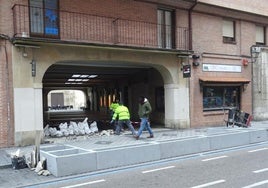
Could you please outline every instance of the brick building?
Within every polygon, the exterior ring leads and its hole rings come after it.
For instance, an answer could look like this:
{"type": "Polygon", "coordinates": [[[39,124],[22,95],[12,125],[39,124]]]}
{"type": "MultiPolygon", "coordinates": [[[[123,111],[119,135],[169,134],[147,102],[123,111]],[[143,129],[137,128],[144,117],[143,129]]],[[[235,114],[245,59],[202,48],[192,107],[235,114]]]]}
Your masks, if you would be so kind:
{"type": "Polygon", "coordinates": [[[192,127],[218,125],[223,123],[224,108],[231,107],[237,107],[252,114],[252,69],[250,49],[252,45],[266,45],[266,25],[268,21],[265,4],[259,8],[251,1],[240,0],[235,2],[228,0],[217,2],[206,0],[164,0],[160,1],[156,0],[79,0],[75,1],[67,0],[0,0],[0,45],[1,76],[0,117],[0,147],[31,144],[41,134],[45,125],[61,121],[79,120],[87,117],[91,120],[109,120],[108,106],[117,95],[128,106],[131,112],[133,121],[138,121],[137,114],[138,95],[145,95],[151,102],[153,109],[151,120],[152,125],[174,128],[188,128],[192,127]],[[85,95],[85,100],[89,102],[77,110],[69,110],[71,105],[65,106],[62,94],[53,95],[52,101],[50,92],[59,90],[81,90],[85,95]],[[58,111],[52,110],[55,106],[49,106],[53,100],[61,104],[56,107],[58,111]]]}

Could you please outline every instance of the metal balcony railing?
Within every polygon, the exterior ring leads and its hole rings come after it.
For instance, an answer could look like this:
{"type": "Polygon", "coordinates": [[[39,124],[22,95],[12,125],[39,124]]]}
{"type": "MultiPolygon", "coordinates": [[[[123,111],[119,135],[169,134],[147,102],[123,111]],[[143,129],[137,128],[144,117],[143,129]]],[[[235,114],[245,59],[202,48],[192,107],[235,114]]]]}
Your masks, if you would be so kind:
{"type": "Polygon", "coordinates": [[[26,37],[42,39],[44,40],[55,39],[63,41],[67,41],[104,44],[154,48],[166,49],[189,50],[189,32],[188,28],[179,27],[175,27],[153,23],[129,20],[118,18],[100,16],[74,12],[62,11],[47,9],[43,9],[36,7],[31,7],[23,5],[13,5],[14,37],[26,37]]]}

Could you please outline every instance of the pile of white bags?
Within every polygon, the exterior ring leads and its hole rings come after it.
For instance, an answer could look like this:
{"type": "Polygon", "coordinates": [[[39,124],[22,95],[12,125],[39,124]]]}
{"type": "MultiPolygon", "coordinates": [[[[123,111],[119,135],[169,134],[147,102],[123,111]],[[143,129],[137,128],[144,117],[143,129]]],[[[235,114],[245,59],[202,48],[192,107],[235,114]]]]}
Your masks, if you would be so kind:
{"type": "Polygon", "coordinates": [[[68,122],[62,123],[59,126],[59,130],[58,130],[54,127],[49,127],[49,125],[48,125],[44,128],[44,132],[45,136],[59,137],[73,135],[88,135],[93,134],[98,132],[97,122],[95,121],[88,125],[88,121],[87,123],[88,118],[87,118],[82,122],[78,122],[78,123],[71,121],[70,122],[69,127],[67,123],[68,122]]]}

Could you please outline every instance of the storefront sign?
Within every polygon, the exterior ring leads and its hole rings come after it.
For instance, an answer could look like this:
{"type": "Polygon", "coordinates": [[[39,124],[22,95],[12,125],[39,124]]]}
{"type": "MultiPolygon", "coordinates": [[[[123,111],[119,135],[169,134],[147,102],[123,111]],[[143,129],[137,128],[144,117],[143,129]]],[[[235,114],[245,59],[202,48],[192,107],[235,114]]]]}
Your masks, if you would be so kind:
{"type": "Polygon", "coordinates": [[[183,72],[183,78],[187,78],[191,77],[191,66],[189,65],[183,65],[183,70],[182,68],[183,72]]]}
{"type": "Polygon", "coordinates": [[[241,66],[233,65],[227,65],[211,64],[203,64],[203,71],[210,72],[241,72],[241,66]]]}

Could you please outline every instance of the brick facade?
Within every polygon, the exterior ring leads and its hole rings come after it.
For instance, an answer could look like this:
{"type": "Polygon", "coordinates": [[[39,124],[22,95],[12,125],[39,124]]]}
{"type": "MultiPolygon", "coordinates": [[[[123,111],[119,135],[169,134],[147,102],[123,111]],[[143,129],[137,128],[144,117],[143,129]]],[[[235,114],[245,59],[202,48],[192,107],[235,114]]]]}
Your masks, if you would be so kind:
{"type": "MultiPolygon", "coordinates": [[[[150,62],[150,66],[161,67],[165,67],[161,70],[170,71],[170,75],[162,74],[166,81],[167,88],[171,91],[170,96],[183,95],[184,91],[189,91],[189,113],[190,127],[218,125],[223,124],[223,118],[224,114],[221,110],[206,112],[203,109],[203,95],[199,81],[200,77],[242,77],[251,80],[252,76],[252,68],[250,63],[247,67],[241,64],[244,57],[250,61],[250,48],[255,42],[255,28],[256,24],[266,26],[268,22],[268,16],[265,11],[268,7],[267,3],[263,3],[260,9],[262,16],[257,15],[255,1],[249,0],[238,0],[234,2],[231,0],[226,0],[217,2],[209,0],[202,0],[198,1],[197,5],[193,4],[187,8],[169,5],[168,1],[163,0],[162,4],[154,3],[146,3],[146,0],[139,1],[125,0],[59,0],[59,9],[64,12],[60,15],[60,28],[67,28],[67,30],[62,29],[60,35],[60,40],[74,43],[87,42],[91,39],[86,33],[91,29],[90,24],[85,20],[89,18],[88,14],[111,19],[120,19],[125,21],[120,31],[124,34],[120,45],[128,45],[140,39],[142,37],[132,38],[137,33],[141,33],[144,41],[150,41],[151,46],[144,45],[141,47],[153,47],[157,46],[157,25],[152,30],[148,29],[148,23],[153,24],[157,23],[157,9],[162,8],[175,11],[175,22],[176,27],[184,27],[188,29],[193,33],[190,36],[192,49],[187,49],[188,41],[181,42],[186,48],[185,52],[190,53],[194,53],[200,55],[200,65],[196,67],[192,67],[192,76],[188,79],[182,78],[180,70],[183,59],[178,59],[175,55],[182,52],[179,48],[170,50],[170,54],[161,56],[158,54],[151,58],[146,56],[146,53],[139,53],[135,50],[131,51],[132,56],[141,62],[150,62]],[[222,35],[222,20],[226,17],[235,21],[236,40],[234,44],[228,44],[223,42],[222,35]],[[241,72],[237,73],[231,72],[227,73],[221,72],[204,72],[201,66],[205,63],[223,65],[230,65],[241,66],[241,72]],[[151,62],[153,58],[158,59],[162,56],[163,60],[161,66],[155,66],[154,62],[151,62]],[[135,21],[139,21],[142,26],[138,29],[136,28],[135,21]],[[148,33],[143,33],[143,28],[147,28],[148,33]],[[145,58],[140,61],[140,57],[145,58]],[[69,19],[71,14],[72,20],[69,19]]],[[[25,70],[29,70],[29,63],[30,59],[22,59],[20,50],[15,48],[11,41],[15,34],[21,34],[22,30],[18,33],[14,33],[13,17],[22,18],[22,15],[13,15],[12,8],[14,4],[19,4],[28,5],[28,0],[0,0],[0,108],[0,147],[6,147],[14,144],[16,130],[14,113],[16,104],[14,104],[14,88],[22,88],[33,89],[34,96],[36,87],[42,90],[35,85],[42,84],[42,79],[38,78],[39,82],[35,84],[31,77],[26,79],[28,83],[14,83],[14,77],[13,72],[17,72],[16,61],[21,61],[20,67],[23,62],[25,70]]],[[[55,62],[45,62],[50,58],[45,58],[46,54],[52,54],[53,59],[65,60],[60,51],[67,49],[53,46],[53,42],[50,42],[51,48],[47,47],[41,49],[40,60],[43,64],[39,73],[45,72],[46,66],[55,62]],[[50,49],[56,49],[54,52],[50,49]]],[[[250,82],[244,90],[241,87],[241,109],[252,114],[252,85],[250,82]]],[[[106,44],[113,44],[114,46],[115,41],[110,41],[114,36],[109,33],[111,27],[107,25],[107,36],[102,33],[92,32],[93,39],[99,34],[106,36],[100,41],[106,44]]],[[[100,57],[105,58],[112,54],[119,59],[124,56],[124,61],[128,61],[127,52],[123,55],[119,54],[114,55],[112,52],[106,52],[107,48],[95,55],[96,59],[100,57]]],[[[29,32],[29,22],[19,20],[16,26],[24,25],[27,32],[29,32]]],[[[81,50],[78,47],[74,50],[70,50],[70,54],[76,52],[72,57],[82,56],[86,59],[83,55],[79,54],[81,50]]],[[[181,114],[172,114],[169,116],[175,120],[181,120],[181,114]]],[[[179,33],[175,33],[176,37],[176,44],[179,44],[179,33]]],[[[185,112],[187,117],[187,112],[184,108],[179,111],[181,113],[185,112]]],[[[188,58],[191,65],[192,63],[192,58],[188,58]]],[[[29,7],[25,7],[26,15],[29,7]]],[[[32,133],[26,129],[27,135],[32,133]]],[[[24,80],[23,76],[18,79],[24,80]]],[[[266,37],[268,32],[266,28],[266,37]]],[[[186,96],[178,96],[182,98],[186,96]]]]}
{"type": "Polygon", "coordinates": [[[10,49],[10,45],[8,42],[2,41],[4,42],[0,42],[0,81],[1,79],[0,86],[0,139],[0,147],[4,147],[11,146],[15,143],[13,143],[14,137],[14,130],[13,113],[13,109],[12,78],[12,69],[10,49]]]}

